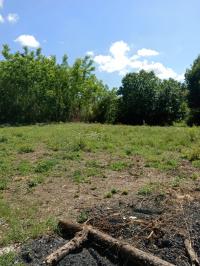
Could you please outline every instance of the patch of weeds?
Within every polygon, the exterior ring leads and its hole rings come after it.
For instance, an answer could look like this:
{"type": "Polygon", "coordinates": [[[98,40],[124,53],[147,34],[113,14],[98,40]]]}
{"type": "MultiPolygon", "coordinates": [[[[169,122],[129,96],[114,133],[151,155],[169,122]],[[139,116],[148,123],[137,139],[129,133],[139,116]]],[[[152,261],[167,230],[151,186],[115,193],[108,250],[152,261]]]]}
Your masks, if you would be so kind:
{"type": "Polygon", "coordinates": [[[41,161],[36,165],[35,170],[36,173],[44,173],[49,171],[53,169],[52,168],[57,164],[57,161],[54,159],[47,159],[49,160],[45,160],[41,161]]]}
{"type": "Polygon", "coordinates": [[[24,145],[20,147],[19,146],[18,153],[22,154],[23,153],[30,153],[34,152],[34,148],[32,146],[26,145],[24,145]]]}
{"type": "Polygon", "coordinates": [[[132,149],[128,148],[125,149],[125,154],[128,156],[133,155],[133,153],[132,149]]]}
{"type": "Polygon", "coordinates": [[[177,176],[173,178],[171,182],[171,186],[174,188],[179,187],[180,186],[182,181],[184,178],[183,176],[177,176]]]}
{"type": "Polygon", "coordinates": [[[113,188],[112,187],[111,192],[112,194],[116,194],[117,193],[117,189],[113,188]]]}
{"type": "Polygon", "coordinates": [[[25,265],[19,262],[17,262],[17,254],[14,253],[14,252],[10,252],[6,254],[0,256],[0,265],[5,266],[14,266],[12,265],[21,266],[25,265]]]}
{"type": "Polygon", "coordinates": [[[110,192],[109,192],[105,194],[104,197],[105,198],[112,198],[112,195],[114,195],[110,192]]]}
{"type": "Polygon", "coordinates": [[[86,164],[87,167],[99,168],[100,166],[96,160],[89,160],[91,161],[87,161],[86,164]]]}
{"type": "Polygon", "coordinates": [[[77,218],[77,222],[79,223],[83,223],[87,221],[89,216],[87,212],[86,211],[82,211],[77,218]]]}
{"type": "Polygon", "coordinates": [[[8,138],[5,136],[0,136],[0,143],[4,143],[8,142],[8,138]]]}
{"type": "Polygon", "coordinates": [[[87,146],[85,141],[81,138],[80,139],[79,138],[77,142],[76,140],[76,142],[72,144],[71,149],[72,151],[76,152],[81,151],[85,151],[86,150],[86,146],[87,146]]]}
{"type": "Polygon", "coordinates": [[[184,157],[188,159],[190,161],[195,161],[200,160],[200,149],[199,147],[195,147],[190,150],[186,150],[188,151],[184,152],[184,157]]]}
{"type": "Polygon", "coordinates": [[[127,190],[123,190],[121,194],[122,195],[128,195],[128,191],[127,190]]]}
{"type": "Polygon", "coordinates": [[[63,154],[62,157],[63,160],[67,159],[68,160],[73,160],[71,161],[75,160],[79,160],[81,156],[80,153],[81,152],[68,152],[70,153],[63,154]]]}
{"type": "Polygon", "coordinates": [[[120,171],[126,168],[127,167],[127,163],[119,161],[112,163],[111,166],[110,166],[113,171],[120,171]]]}
{"type": "Polygon", "coordinates": [[[138,195],[145,196],[149,196],[153,194],[153,193],[159,189],[160,189],[160,184],[156,182],[157,183],[153,183],[151,182],[147,184],[146,184],[139,189],[138,191],[138,195]]]}
{"type": "Polygon", "coordinates": [[[83,176],[83,173],[79,170],[75,170],[73,174],[73,179],[76,183],[80,183],[86,181],[86,178],[84,174],[83,176]]]}
{"type": "Polygon", "coordinates": [[[26,160],[21,160],[23,161],[20,161],[17,167],[17,169],[18,173],[22,175],[26,174],[30,174],[28,173],[32,172],[32,166],[30,162],[26,160]]]}
{"type": "Polygon", "coordinates": [[[200,160],[196,160],[192,162],[192,165],[197,168],[200,168],[200,160]]]}
{"type": "Polygon", "coordinates": [[[8,180],[5,178],[1,178],[0,176],[0,191],[2,191],[6,189],[7,189],[8,185],[8,180]]]}
{"type": "Polygon", "coordinates": [[[27,181],[28,188],[32,188],[37,186],[38,185],[43,183],[44,181],[44,177],[40,175],[41,176],[36,176],[33,178],[27,181]]]}
{"type": "Polygon", "coordinates": [[[100,175],[101,171],[97,168],[86,168],[84,171],[85,175],[89,177],[93,176],[97,176],[100,175]]]}
{"type": "Polygon", "coordinates": [[[195,181],[199,178],[199,175],[195,173],[194,173],[190,176],[190,180],[191,178],[194,182],[195,181]]]}

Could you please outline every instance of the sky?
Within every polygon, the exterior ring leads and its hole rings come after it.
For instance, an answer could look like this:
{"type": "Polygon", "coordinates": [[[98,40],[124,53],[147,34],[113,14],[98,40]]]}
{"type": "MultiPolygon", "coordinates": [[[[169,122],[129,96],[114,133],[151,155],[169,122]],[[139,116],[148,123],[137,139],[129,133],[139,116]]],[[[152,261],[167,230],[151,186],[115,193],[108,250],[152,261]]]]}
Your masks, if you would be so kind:
{"type": "Polygon", "coordinates": [[[149,71],[153,70],[157,76],[163,79],[168,78],[172,78],[182,81],[184,77],[185,70],[190,67],[195,58],[200,54],[200,36],[199,32],[200,22],[200,0],[100,0],[0,0],[0,47],[6,43],[11,47],[12,51],[20,50],[25,45],[33,49],[40,47],[45,55],[56,55],[59,62],[64,54],[68,54],[70,64],[78,57],[84,57],[87,53],[93,58],[96,68],[96,75],[111,87],[117,87],[121,85],[121,80],[126,73],[131,72],[137,72],[142,69],[149,71]]]}

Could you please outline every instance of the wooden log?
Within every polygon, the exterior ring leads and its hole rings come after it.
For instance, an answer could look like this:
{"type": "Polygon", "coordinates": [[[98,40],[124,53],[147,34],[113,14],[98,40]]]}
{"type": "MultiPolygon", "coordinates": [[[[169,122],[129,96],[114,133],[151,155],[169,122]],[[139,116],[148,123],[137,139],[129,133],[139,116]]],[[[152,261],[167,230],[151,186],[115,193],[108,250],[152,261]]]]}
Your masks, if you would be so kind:
{"type": "Polygon", "coordinates": [[[199,266],[200,264],[199,260],[198,259],[197,255],[194,250],[192,246],[191,241],[187,239],[186,238],[184,242],[186,250],[191,262],[191,265],[194,266],[199,266]]]}
{"type": "MultiPolygon", "coordinates": [[[[126,243],[116,239],[88,225],[87,227],[88,229],[88,240],[106,249],[108,249],[115,254],[117,254],[120,260],[132,263],[132,265],[139,266],[174,266],[174,265],[163,260],[149,253],[140,250],[126,243]]],[[[68,231],[68,230],[75,233],[80,231],[84,228],[80,225],[64,221],[60,221],[59,224],[60,229],[64,232],[68,231]]]]}
{"type": "Polygon", "coordinates": [[[49,255],[46,259],[45,262],[47,265],[55,265],[63,258],[68,254],[73,251],[81,247],[83,243],[87,240],[88,232],[88,228],[86,227],[87,228],[83,228],[83,230],[79,232],[77,232],[74,238],[49,255]]]}

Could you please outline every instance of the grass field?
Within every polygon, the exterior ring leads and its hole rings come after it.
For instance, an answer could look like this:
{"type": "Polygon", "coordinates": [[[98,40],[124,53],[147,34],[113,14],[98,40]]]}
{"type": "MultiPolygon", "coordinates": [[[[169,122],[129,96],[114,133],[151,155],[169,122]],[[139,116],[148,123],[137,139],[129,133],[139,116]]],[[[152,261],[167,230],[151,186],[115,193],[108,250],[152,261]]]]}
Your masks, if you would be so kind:
{"type": "Polygon", "coordinates": [[[162,127],[107,125],[73,123],[63,124],[40,125],[17,127],[0,127],[0,245],[4,246],[14,242],[22,242],[54,229],[56,224],[56,220],[61,217],[75,219],[82,221],[87,219],[87,215],[80,209],[94,204],[112,201],[117,199],[139,195],[146,197],[156,190],[163,194],[169,189],[176,189],[189,183],[195,182],[199,178],[200,166],[200,128],[195,127],[191,128],[174,126],[175,127],[162,127]]]}

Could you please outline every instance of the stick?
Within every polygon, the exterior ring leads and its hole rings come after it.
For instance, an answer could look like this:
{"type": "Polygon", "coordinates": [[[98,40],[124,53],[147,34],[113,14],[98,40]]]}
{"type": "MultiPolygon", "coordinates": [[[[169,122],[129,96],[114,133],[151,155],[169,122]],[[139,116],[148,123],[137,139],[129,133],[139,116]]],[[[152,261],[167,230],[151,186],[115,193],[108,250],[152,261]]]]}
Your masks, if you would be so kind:
{"type": "Polygon", "coordinates": [[[190,240],[186,239],[185,240],[184,242],[186,250],[189,256],[191,263],[192,266],[199,266],[200,264],[197,256],[193,248],[190,240]]]}
{"type": "MultiPolygon", "coordinates": [[[[118,257],[124,261],[128,262],[126,261],[132,262],[132,265],[139,266],[171,266],[175,266],[149,253],[140,250],[126,243],[116,239],[96,229],[95,229],[91,226],[87,226],[88,230],[88,239],[94,243],[99,245],[100,247],[104,247],[104,249],[108,249],[115,254],[118,254],[118,257]]],[[[83,227],[77,224],[75,224],[68,222],[60,221],[59,224],[60,229],[65,233],[66,233],[66,231],[74,232],[81,231],[83,227]]]]}
{"type": "Polygon", "coordinates": [[[48,256],[45,261],[46,264],[49,265],[55,265],[63,258],[68,254],[73,251],[81,247],[84,241],[85,242],[87,239],[88,233],[88,229],[84,227],[83,226],[83,230],[81,232],[77,232],[74,238],[48,256]]]}

